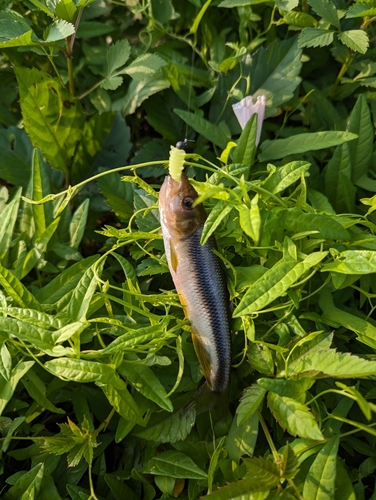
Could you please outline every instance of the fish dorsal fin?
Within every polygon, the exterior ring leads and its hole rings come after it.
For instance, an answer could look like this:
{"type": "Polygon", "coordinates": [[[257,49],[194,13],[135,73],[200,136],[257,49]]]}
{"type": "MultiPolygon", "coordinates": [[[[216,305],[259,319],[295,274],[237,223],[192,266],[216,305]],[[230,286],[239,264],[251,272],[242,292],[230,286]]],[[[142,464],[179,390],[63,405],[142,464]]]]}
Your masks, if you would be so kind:
{"type": "Polygon", "coordinates": [[[176,250],[173,244],[171,244],[170,247],[170,255],[171,265],[174,272],[176,272],[178,264],[178,256],[176,252],[176,250]]]}

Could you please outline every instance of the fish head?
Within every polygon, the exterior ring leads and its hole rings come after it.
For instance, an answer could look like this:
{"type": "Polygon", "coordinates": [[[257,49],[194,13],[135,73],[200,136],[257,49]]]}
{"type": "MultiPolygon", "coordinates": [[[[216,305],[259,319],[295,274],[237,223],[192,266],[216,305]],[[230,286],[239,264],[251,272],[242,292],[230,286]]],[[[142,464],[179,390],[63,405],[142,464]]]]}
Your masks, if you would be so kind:
{"type": "Polygon", "coordinates": [[[180,239],[184,239],[190,236],[206,219],[206,213],[204,208],[201,204],[197,205],[194,204],[199,195],[190,183],[186,174],[182,173],[181,178],[179,182],[173,180],[171,176],[167,175],[160,190],[159,197],[159,206],[161,218],[161,222],[173,237],[180,239]]]}

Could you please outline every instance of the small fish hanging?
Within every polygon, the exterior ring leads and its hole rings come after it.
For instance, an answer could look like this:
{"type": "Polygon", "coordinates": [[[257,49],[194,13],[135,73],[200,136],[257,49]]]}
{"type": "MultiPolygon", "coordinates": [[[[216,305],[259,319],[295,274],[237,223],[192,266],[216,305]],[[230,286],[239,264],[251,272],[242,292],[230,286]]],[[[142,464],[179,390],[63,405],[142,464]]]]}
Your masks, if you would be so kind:
{"type": "Polygon", "coordinates": [[[257,127],[256,146],[259,144],[264,117],[265,113],[266,101],[266,97],[263,95],[257,97],[256,103],[254,105],[252,96],[248,96],[232,106],[235,114],[237,118],[242,129],[244,129],[246,125],[249,120],[254,114],[258,114],[257,123],[257,127]]]}

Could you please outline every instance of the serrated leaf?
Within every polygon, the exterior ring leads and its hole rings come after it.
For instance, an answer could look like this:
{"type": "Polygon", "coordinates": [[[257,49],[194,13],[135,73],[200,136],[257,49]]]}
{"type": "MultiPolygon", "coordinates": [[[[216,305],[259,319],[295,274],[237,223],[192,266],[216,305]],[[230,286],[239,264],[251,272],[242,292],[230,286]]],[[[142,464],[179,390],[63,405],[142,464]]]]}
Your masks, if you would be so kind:
{"type": "Polygon", "coordinates": [[[276,393],[268,392],[268,406],[274,416],[283,429],[287,430],[291,435],[314,440],[322,440],[323,436],[314,417],[307,406],[291,398],[284,396],[280,396],[276,393]]]}
{"type": "Polygon", "coordinates": [[[118,41],[110,46],[107,51],[106,56],[106,60],[107,64],[106,73],[107,77],[110,77],[116,70],[125,65],[129,58],[131,50],[128,40],[124,39],[118,41]]]}
{"type": "Polygon", "coordinates": [[[227,436],[225,447],[229,455],[230,459],[237,463],[239,463],[240,458],[245,455],[252,457],[254,453],[258,436],[259,422],[259,417],[255,412],[252,416],[239,425],[237,425],[236,418],[234,418],[227,436]]]}
{"type": "Polygon", "coordinates": [[[263,488],[272,488],[276,486],[280,481],[280,471],[278,467],[275,463],[270,460],[266,458],[245,458],[244,463],[247,469],[247,475],[259,481],[263,488]]]}
{"type": "Polygon", "coordinates": [[[263,142],[261,146],[262,152],[258,155],[259,161],[270,161],[268,160],[283,158],[289,155],[303,153],[322,149],[339,145],[357,138],[357,135],[349,132],[325,131],[326,132],[303,133],[284,139],[277,139],[273,141],[268,140],[263,142]]]}
{"type": "Polygon", "coordinates": [[[299,36],[298,44],[299,48],[310,47],[323,47],[329,45],[333,42],[334,38],[334,32],[332,31],[321,29],[319,28],[307,27],[302,30],[299,36]]]}
{"type": "Polygon", "coordinates": [[[308,0],[309,5],[312,7],[315,12],[327,22],[334,26],[338,29],[340,29],[340,24],[337,10],[336,5],[329,0],[308,0]]]}
{"type": "Polygon", "coordinates": [[[167,64],[162,58],[155,54],[145,54],[135,59],[129,66],[128,66],[122,71],[127,74],[136,80],[144,80],[145,78],[149,78],[157,72],[163,67],[167,64]]]}
{"type": "Polygon", "coordinates": [[[191,458],[181,452],[173,450],[168,450],[150,459],[143,468],[142,473],[166,476],[177,478],[202,479],[207,479],[207,474],[195,464],[191,458]]]}
{"type": "Polygon", "coordinates": [[[179,441],[184,440],[191,431],[196,419],[196,413],[192,404],[190,408],[182,412],[179,411],[174,413],[174,414],[163,420],[154,424],[149,423],[147,429],[136,430],[135,435],[147,440],[163,443],[167,442],[172,443],[179,441]]]}
{"type": "Polygon", "coordinates": [[[63,19],[66,21],[71,22],[74,18],[76,14],[77,10],[77,8],[73,0],[59,0],[56,5],[55,11],[55,15],[59,18],[63,19]]]}
{"type": "Polygon", "coordinates": [[[369,44],[369,40],[368,36],[366,32],[362,30],[350,30],[348,31],[344,31],[338,34],[338,39],[344,44],[351,49],[362,54],[366,54],[369,44]]]}
{"type": "Polygon", "coordinates": [[[266,378],[260,378],[257,382],[259,387],[265,391],[269,391],[274,392],[282,396],[286,396],[294,399],[299,402],[304,403],[306,398],[306,394],[315,381],[308,378],[297,380],[278,379],[266,378]]]}
{"type": "Polygon", "coordinates": [[[376,15],[376,7],[371,5],[373,4],[372,3],[366,2],[357,1],[357,2],[350,6],[347,11],[346,16],[346,18],[353,18],[369,16],[371,17],[376,15]]]}
{"type": "Polygon", "coordinates": [[[82,134],[82,130],[85,119],[80,102],[60,86],[59,81],[34,68],[30,69],[17,66],[15,70],[20,94],[20,102],[24,120],[24,125],[34,145],[40,148],[52,167],[67,173],[76,145],[82,134]]]}
{"type": "Polygon", "coordinates": [[[336,474],[337,455],[339,444],[339,437],[333,437],[327,442],[317,455],[309,470],[304,484],[303,493],[305,500],[328,500],[334,497],[336,474]]]}
{"type": "Polygon", "coordinates": [[[256,384],[253,385],[244,390],[242,397],[236,411],[237,417],[237,425],[241,424],[250,418],[257,410],[264,398],[266,391],[262,388],[256,384]]]}
{"type": "Polygon", "coordinates": [[[53,42],[63,40],[68,37],[74,34],[75,30],[74,25],[64,20],[57,20],[48,28],[48,32],[47,36],[45,40],[47,42],[53,42]]]}
{"type": "Polygon", "coordinates": [[[367,377],[376,374],[376,362],[363,359],[349,353],[340,353],[333,349],[320,349],[302,355],[301,357],[289,364],[286,376],[290,378],[312,377],[316,379],[331,377],[342,379],[347,378],[367,377]]]}

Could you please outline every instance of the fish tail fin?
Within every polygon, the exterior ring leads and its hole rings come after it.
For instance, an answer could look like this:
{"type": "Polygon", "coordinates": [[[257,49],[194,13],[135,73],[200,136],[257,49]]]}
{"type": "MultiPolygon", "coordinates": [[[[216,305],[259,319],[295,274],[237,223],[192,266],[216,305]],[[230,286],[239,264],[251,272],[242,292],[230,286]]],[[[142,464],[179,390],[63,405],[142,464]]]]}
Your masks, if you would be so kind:
{"type": "Polygon", "coordinates": [[[211,389],[206,381],[196,390],[194,395],[185,403],[179,411],[180,414],[194,412],[196,416],[203,412],[213,410],[217,413],[219,417],[222,417],[228,408],[228,391],[216,392],[211,389]]]}

